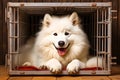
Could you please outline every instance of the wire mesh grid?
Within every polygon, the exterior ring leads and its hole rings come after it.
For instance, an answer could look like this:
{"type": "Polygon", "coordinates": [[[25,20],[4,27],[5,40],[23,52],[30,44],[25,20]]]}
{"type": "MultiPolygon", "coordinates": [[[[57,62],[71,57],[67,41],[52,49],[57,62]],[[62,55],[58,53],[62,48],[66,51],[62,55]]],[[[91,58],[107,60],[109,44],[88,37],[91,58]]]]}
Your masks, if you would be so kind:
{"type": "MultiPolygon", "coordinates": [[[[8,50],[9,48],[8,52],[9,56],[8,61],[10,73],[12,75],[45,75],[43,74],[47,75],[52,74],[48,71],[19,71],[15,70],[15,65],[16,67],[15,60],[20,60],[18,59],[19,55],[20,47],[25,44],[27,40],[30,36],[35,34],[39,29],[39,26],[41,26],[41,23],[38,22],[43,18],[43,14],[44,14],[47,12],[54,14],[56,14],[60,15],[64,13],[60,10],[63,9],[63,11],[67,10],[66,13],[67,14],[72,12],[75,11],[80,15],[82,19],[82,23],[84,27],[84,29],[88,36],[89,41],[91,46],[90,53],[97,57],[101,56],[103,60],[102,67],[104,68],[101,70],[97,70],[95,71],[91,70],[87,71],[87,70],[80,71],[79,75],[90,75],[94,74],[99,75],[106,75],[110,74],[111,68],[111,45],[111,4],[110,2],[108,3],[86,3],[87,5],[82,4],[84,3],[63,3],[62,2],[62,6],[59,7],[58,5],[60,5],[61,3],[54,3],[54,5],[51,4],[53,3],[49,3],[49,7],[47,3],[45,4],[44,5],[40,3],[33,4],[29,3],[16,3],[18,4],[13,3],[9,3],[8,8],[8,16],[9,14],[8,23],[8,50]],[[37,8],[36,5],[38,4],[39,4],[37,8]],[[33,14],[32,12],[33,10],[33,14]],[[46,5],[47,4],[47,7],[46,5]],[[73,5],[70,5],[71,4],[73,5]],[[57,5],[57,8],[56,6],[57,5]]],[[[63,75],[67,74],[65,70],[63,73],[63,75]]]]}

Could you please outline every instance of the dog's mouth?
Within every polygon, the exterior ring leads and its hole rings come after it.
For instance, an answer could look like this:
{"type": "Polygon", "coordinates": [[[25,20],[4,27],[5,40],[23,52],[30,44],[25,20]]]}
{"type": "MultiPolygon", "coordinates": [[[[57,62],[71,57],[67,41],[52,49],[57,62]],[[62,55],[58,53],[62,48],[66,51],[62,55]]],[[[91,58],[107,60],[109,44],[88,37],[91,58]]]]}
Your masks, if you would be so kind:
{"type": "Polygon", "coordinates": [[[63,56],[67,53],[68,49],[68,48],[70,44],[67,44],[69,45],[65,48],[58,48],[54,45],[57,51],[60,56],[63,56]]]}

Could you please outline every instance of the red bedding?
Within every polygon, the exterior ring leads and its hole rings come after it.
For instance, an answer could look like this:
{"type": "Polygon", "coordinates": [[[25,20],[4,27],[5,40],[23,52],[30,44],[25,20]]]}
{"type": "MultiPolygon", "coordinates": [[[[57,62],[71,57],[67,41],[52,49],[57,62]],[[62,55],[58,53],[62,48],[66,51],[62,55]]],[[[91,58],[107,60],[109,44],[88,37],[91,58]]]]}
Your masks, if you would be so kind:
{"type": "MultiPolygon", "coordinates": [[[[41,71],[46,70],[48,69],[40,69],[33,66],[20,66],[15,68],[16,70],[29,71],[38,71],[38,70],[40,71],[43,70],[41,71]]],[[[91,67],[89,68],[84,68],[80,70],[102,70],[102,68],[100,67],[91,67]]],[[[64,67],[63,70],[66,70],[64,67]]]]}

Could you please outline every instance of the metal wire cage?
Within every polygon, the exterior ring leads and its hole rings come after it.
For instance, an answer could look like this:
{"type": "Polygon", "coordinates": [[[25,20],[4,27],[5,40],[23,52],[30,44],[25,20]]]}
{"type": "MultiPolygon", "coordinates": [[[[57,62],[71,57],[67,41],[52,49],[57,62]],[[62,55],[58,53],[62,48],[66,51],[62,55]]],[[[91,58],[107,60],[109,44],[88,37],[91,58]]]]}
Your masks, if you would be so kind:
{"type": "MultiPolygon", "coordinates": [[[[80,75],[109,75],[111,72],[111,5],[112,7],[111,2],[90,2],[72,3],[73,2],[65,3],[31,3],[9,2],[7,6],[7,13],[8,31],[8,51],[7,62],[9,66],[9,74],[12,75],[54,75],[48,71],[20,71],[15,69],[15,66],[17,65],[14,64],[16,59],[19,55],[20,47],[25,44],[25,43],[30,36],[35,34],[39,29],[38,29],[41,24],[39,22],[43,17],[44,14],[47,13],[59,15],[64,14],[68,14],[74,11],[76,11],[81,18],[82,18],[82,22],[84,30],[87,34],[90,42],[91,47],[90,52],[91,53],[96,56],[99,57],[100,55],[103,59],[103,65],[102,63],[103,68],[102,70],[96,69],[98,70],[79,70],[81,71],[77,74],[80,75]]],[[[64,70],[61,75],[69,74],[65,71],[64,70]]]]}

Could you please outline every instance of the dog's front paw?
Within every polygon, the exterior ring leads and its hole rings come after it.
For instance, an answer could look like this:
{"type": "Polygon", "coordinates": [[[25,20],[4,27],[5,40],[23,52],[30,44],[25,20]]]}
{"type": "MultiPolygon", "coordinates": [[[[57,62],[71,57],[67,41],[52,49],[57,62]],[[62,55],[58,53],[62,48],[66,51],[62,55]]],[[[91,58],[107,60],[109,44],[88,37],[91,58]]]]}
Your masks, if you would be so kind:
{"type": "Polygon", "coordinates": [[[47,69],[47,66],[45,64],[41,64],[39,67],[39,69],[47,69]]]}
{"type": "Polygon", "coordinates": [[[60,73],[62,69],[62,66],[60,62],[56,59],[53,59],[49,60],[46,64],[47,68],[52,72],[56,74],[60,73]]]}
{"type": "Polygon", "coordinates": [[[23,66],[31,66],[32,65],[31,62],[26,62],[21,65],[23,66]]]}
{"type": "Polygon", "coordinates": [[[67,69],[68,73],[70,74],[74,74],[79,72],[80,71],[80,67],[81,69],[84,65],[85,67],[85,64],[76,59],[74,60],[68,64],[67,69]],[[81,68],[81,66],[82,66],[82,67],[81,68]]]}

